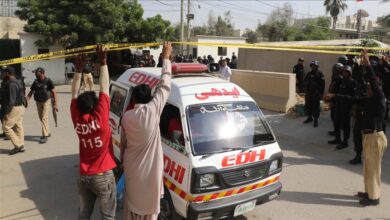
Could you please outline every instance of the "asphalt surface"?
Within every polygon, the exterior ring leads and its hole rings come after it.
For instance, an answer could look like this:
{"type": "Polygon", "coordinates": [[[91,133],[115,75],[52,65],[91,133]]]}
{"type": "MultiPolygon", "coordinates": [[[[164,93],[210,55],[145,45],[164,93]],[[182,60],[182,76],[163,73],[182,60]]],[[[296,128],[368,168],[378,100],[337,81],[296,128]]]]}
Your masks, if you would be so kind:
{"type": "MultiPolygon", "coordinates": [[[[389,151],[386,152],[382,167],[382,194],[380,206],[362,208],[354,194],[363,189],[362,165],[349,165],[347,161],[354,156],[352,142],[349,148],[336,152],[333,147],[326,142],[332,138],[326,135],[331,126],[328,112],[322,113],[319,128],[315,128],[311,125],[303,125],[304,117],[290,117],[265,111],[285,156],[281,180],[283,184],[282,195],[273,201],[257,207],[252,211],[235,220],[254,219],[362,219],[366,220],[375,219],[390,219],[390,163],[389,151]]],[[[78,175],[78,141],[70,119],[70,86],[61,86],[57,88],[59,100],[59,126],[55,129],[52,117],[50,119],[52,136],[46,144],[39,144],[38,140],[41,135],[41,129],[34,101],[30,101],[30,105],[25,114],[24,121],[26,145],[27,152],[8,157],[8,152],[12,147],[10,141],[0,140],[0,220],[23,219],[63,219],[67,220],[77,219],[78,203],[78,197],[76,180],[78,175]]],[[[97,206],[92,219],[100,219],[97,206]]]]}

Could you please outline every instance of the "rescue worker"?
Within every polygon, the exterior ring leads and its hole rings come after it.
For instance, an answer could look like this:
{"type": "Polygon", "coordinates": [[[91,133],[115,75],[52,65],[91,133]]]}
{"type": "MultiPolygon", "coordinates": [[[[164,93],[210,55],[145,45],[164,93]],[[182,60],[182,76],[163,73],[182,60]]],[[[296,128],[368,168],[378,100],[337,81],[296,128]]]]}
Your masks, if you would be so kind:
{"type": "Polygon", "coordinates": [[[20,152],[25,152],[24,140],[23,117],[25,111],[25,107],[23,106],[24,96],[24,89],[20,81],[16,79],[15,74],[15,69],[8,65],[4,71],[4,87],[2,91],[4,92],[2,99],[1,114],[1,118],[3,118],[3,131],[11,141],[14,147],[9,153],[9,155],[13,155],[20,152]]]}
{"type": "Polygon", "coordinates": [[[122,119],[121,148],[121,158],[124,168],[125,182],[124,219],[129,220],[156,220],[160,211],[160,199],[164,192],[163,179],[163,152],[161,143],[159,123],[161,114],[169,96],[171,88],[171,74],[172,70],[169,58],[172,50],[171,43],[165,42],[163,48],[163,65],[160,83],[156,87],[154,97],[151,96],[151,88],[145,84],[138,85],[133,90],[132,96],[136,103],[134,109],[127,111],[122,119]]]}
{"type": "Polygon", "coordinates": [[[382,158],[387,147],[387,139],[383,131],[385,111],[385,98],[378,81],[376,78],[375,73],[369,61],[367,49],[362,52],[362,65],[366,72],[365,77],[367,81],[367,97],[359,97],[355,98],[348,96],[329,94],[326,99],[334,98],[344,100],[351,100],[364,104],[361,125],[361,131],[363,135],[364,163],[364,192],[358,192],[357,195],[360,199],[359,203],[364,206],[377,206],[380,202],[381,167],[382,158]]]}
{"type": "MultiPolygon", "coordinates": [[[[329,144],[338,144],[335,149],[339,150],[348,147],[348,142],[350,135],[350,127],[351,121],[350,123],[351,116],[350,114],[352,105],[351,101],[340,100],[336,100],[335,117],[334,123],[335,125],[335,139],[329,142],[329,144]],[[343,139],[341,142],[341,130],[343,130],[343,139]]],[[[349,66],[345,66],[342,72],[342,79],[338,90],[336,94],[339,95],[344,95],[352,97],[355,97],[356,93],[356,82],[352,78],[352,68],[349,66]]]]}
{"type": "Polygon", "coordinates": [[[109,124],[109,111],[110,107],[109,86],[109,75],[107,65],[107,51],[102,45],[98,45],[96,51],[99,59],[100,67],[100,90],[98,98],[94,91],[86,91],[78,95],[83,70],[86,60],[86,54],[78,55],[76,59],[76,71],[72,85],[72,99],[70,107],[71,111],[71,116],[75,131],[79,139],[79,145],[80,157],[78,187],[80,202],[79,215],[79,219],[91,219],[96,199],[100,205],[101,218],[105,220],[114,220],[116,212],[116,187],[114,174],[112,170],[116,167],[111,136],[111,130],[109,124]]]}
{"type": "Polygon", "coordinates": [[[57,101],[57,96],[55,91],[55,87],[51,79],[45,76],[45,71],[42,67],[38,67],[38,68],[32,72],[35,73],[36,78],[31,86],[30,91],[27,96],[27,101],[30,100],[31,96],[34,95],[34,99],[36,102],[39,118],[41,122],[42,129],[42,135],[39,141],[40,144],[46,143],[48,139],[51,135],[50,133],[49,118],[49,113],[51,106],[51,98],[54,98],[53,105],[53,111],[58,112],[57,101]]]}
{"type": "Polygon", "coordinates": [[[298,60],[298,64],[296,64],[293,68],[293,72],[296,76],[296,89],[298,93],[300,93],[304,92],[303,86],[304,72],[304,65],[303,67],[304,60],[301,56],[298,60]]]}
{"type": "Polygon", "coordinates": [[[320,101],[323,95],[325,86],[325,82],[323,73],[319,69],[319,61],[312,61],[310,65],[311,70],[305,77],[304,82],[305,94],[306,92],[305,99],[305,106],[307,111],[308,117],[303,123],[308,123],[312,122],[314,117],[314,127],[318,127],[318,121],[320,110],[320,101]]]}
{"type": "MultiPolygon", "coordinates": [[[[335,63],[332,69],[332,80],[328,90],[329,93],[337,94],[339,90],[340,85],[342,80],[342,70],[343,72],[344,65],[340,63],[335,63]]],[[[335,136],[336,132],[335,131],[335,115],[336,103],[333,101],[328,103],[331,106],[330,111],[331,119],[333,123],[333,131],[329,131],[328,134],[332,136],[335,136]]]]}

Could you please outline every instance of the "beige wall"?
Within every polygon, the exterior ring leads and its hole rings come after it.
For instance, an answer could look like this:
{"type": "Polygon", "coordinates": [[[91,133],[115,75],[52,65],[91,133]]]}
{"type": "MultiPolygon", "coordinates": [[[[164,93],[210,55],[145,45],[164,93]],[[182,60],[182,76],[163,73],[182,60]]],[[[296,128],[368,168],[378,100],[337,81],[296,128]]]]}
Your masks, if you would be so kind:
{"type": "Polygon", "coordinates": [[[19,32],[23,32],[23,28],[26,23],[26,21],[23,21],[16,17],[0,17],[0,38],[9,39],[19,39],[19,35],[18,34],[19,32]]]}
{"type": "Polygon", "coordinates": [[[310,69],[309,65],[312,60],[317,60],[321,63],[319,68],[323,73],[325,75],[326,87],[325,91],[327,91],[331,78],[332,72],[332,66],[336,63],[339,56],[342,55],[332,54],[311,53],[307,52],[283,51],[257,50],[259,49],[243,49],[239,49],[238,65],[238,69],[249,70],[266,71],[287,73],[291,73],[294,65],[296,64],[299,57],[303,57],[305,60],[304,67],[305,75],[310,69]]]}
{"type": "Polygon", "coordinates": [[[233,74],[231,80],[234,83],[238,85],[251,95],[251,97],[255,99],[258,105],[262,108],[269,110],[281,112],[286,112],[292,107],[296,104],[295,87],[295,75],[287,73],[280,73],[260,71],[237,70],[233,70],[233,74]]]}

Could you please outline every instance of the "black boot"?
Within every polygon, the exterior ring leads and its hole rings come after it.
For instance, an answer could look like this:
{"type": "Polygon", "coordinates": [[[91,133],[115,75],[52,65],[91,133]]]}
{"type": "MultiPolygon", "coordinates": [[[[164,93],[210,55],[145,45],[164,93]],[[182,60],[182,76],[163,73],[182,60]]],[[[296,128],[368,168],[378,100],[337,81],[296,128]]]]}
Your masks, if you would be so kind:
{"type": "Polygon", "coordinates": [[[362,163],[361,158],[361,156],[360,155],[356,155],[356,156],[348,162],[352,165],[362,164],[360,163],[362,163]]]}
{"type": "Polygon", "coordinates": [[[341,139],[336,137],[334,140],[328,141],[328,144],[341,144],[341,139]]]}
{"type": "Polygon", "coordinates": [[[340,150],[348,147],[348,142],[344,141],[342,143],[337,146],[336,145],[336,150],[340,150]]]}
{"type": "Polygon", "coordinates": [[[313,125],[314,127],[318,127],[318,119],[314,119],[314,124],[313,125]]]}
{"type": "Polygon", "coordinates": [[[313,121],[313,118],[312,117],[308,117],[304,122],[305,124],[309,123],[313,121]]]}

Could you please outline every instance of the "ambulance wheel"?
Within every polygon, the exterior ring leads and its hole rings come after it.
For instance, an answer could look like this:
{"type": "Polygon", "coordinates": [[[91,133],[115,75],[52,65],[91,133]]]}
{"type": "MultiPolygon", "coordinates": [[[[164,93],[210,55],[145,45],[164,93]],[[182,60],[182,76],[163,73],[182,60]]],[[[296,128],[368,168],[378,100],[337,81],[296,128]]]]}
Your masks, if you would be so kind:
{"type": "Polygon", "coordinates": [[[162,199],[161,197],[160,204],[160,213],[158,217],[158,220],[170,220],[174,219],[175,214],[175,210],[173,204],[170,194],[169,190],[165,187],[164,188],[164,195],[162,199]]]}

